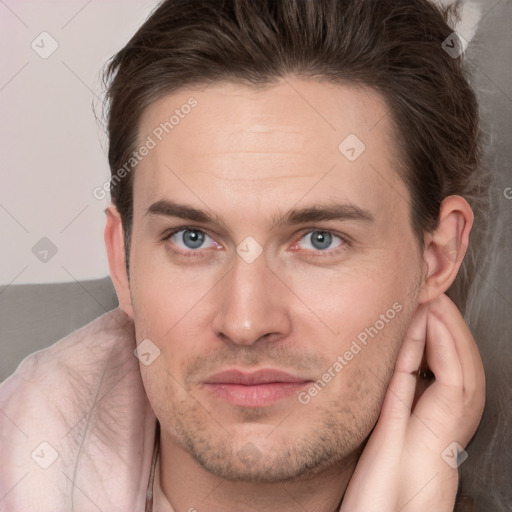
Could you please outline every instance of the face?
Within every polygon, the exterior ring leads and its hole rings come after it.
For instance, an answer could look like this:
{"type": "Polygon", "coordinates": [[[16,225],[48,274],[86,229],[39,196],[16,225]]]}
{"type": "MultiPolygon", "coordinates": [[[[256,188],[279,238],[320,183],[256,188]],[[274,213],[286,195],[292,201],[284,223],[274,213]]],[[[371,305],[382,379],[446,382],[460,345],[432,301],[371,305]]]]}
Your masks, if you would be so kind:
{"type": "Polygon", "coordinates": [[[138,344],[149,338],[153,362],[140,368],[145,389],[163,430],[163,439],[191,455],[205,469],[225,479],[244,481],[282,481],[339,467],[355,455],[376,422],[399,348],[416,305],[422,265],[421,253],[410,225],[409,193],[397,170],[394,134],[385,103],[377,93],[367,89],[289,78],[273,86],[258,89],[225,83],[177,92],[150,105],[140,123],[139,144],[150,148],[137,166],[134,181],[134,213],[130,260],[130,289],[138,344]]]}

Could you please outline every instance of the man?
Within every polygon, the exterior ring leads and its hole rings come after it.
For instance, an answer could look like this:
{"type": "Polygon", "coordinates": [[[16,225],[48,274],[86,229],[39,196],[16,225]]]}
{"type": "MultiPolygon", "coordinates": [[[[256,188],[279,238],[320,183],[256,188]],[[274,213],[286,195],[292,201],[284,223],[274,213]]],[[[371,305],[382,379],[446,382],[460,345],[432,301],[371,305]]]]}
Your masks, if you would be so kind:
{"type": "Polygon", "coordinates": [[[438,8],[425,0],[403,2],[359,0],[229,1],[164,1],[108,66],[109,126],[112,205],[107,208],[105,242],[120,307],[30,359],[1,388],[2,444],[1,510],[238,511],[452,511],[458,487],[457,465],[482,416],[485,392],[483,368],[474,339],[447,291],[464,307],[463,287],[452,288],[465,254],[475,216],[467,200],[479,187],[480,145],[476,99],[464,77],[459,56],[445,50],[459,44],[438,8]]]}

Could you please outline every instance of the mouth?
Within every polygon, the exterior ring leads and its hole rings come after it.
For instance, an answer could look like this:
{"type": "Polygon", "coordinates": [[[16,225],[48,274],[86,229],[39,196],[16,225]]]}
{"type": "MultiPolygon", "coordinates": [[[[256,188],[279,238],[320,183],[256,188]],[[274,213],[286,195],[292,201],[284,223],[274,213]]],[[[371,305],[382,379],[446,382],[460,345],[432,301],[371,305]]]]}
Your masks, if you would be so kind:
{"type": "Polygon", "coordinates": [[[299,391],[313,382],[309,379],[292,375],[282,371],[270,369],[264,369],[249,373],[234,369],[230,369],[211,376],[204,381],[205,388],[215,396],[234,405],[245,407],[263,407],[271,405],[299,391]]]}

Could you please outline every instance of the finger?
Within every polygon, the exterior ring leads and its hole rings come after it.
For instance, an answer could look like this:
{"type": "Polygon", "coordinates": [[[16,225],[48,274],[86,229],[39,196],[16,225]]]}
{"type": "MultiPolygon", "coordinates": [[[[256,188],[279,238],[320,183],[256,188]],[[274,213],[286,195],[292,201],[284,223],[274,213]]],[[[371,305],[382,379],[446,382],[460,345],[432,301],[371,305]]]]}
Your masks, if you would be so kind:
{"type": "Polygon", "coordinates": [[[430,307],[429,304],[421,304],[416,310],[412,318],[402,344],[395,366],[395,372],[399,372],[403,373],[416,375],[420,366],[424,351],[425,344],[428,313],[430,307]]]}
{"type": "Polygon", "coordinates": [[[469,397],[476,395],[481,397],[485,395],[485,376],[482,362],[478,348],[469,328],[466,324],[456,305],[443,293],[432,307],[432,312],[437,318],[439,323],[443,324],[445,329],[449,332],[460,364],[462,379],[462,384],[465,395],[469,397]]]}
{"type": "Polygon", "coordinates": [[[441,317],[431,308],[429,312],[427,323],[427,337],[426,346],[427,362],[430,369],[434,374],[436,381],[435,383],[436,387],[440,385],[453,387],[462,390],[463,384],[462,368],[458,353],[455,346],[454,338],[441,317]]]}
{"type": "MultiPolygon", "coordinates": [[[[342,511],[359,510],[375,510],[375,496],[367,492],[362,493],[361,490],[386,487],[387,503],[396,503],[398,486],[396,485],[412,404],[415,392],[417,372],[424,352],[428,306],[419,306],[412,318],[398,355],[394,373],[389,384],[379,418],[359,460],[343,501],[342,511]]],[[[377,508],[382,510],[382,504],[377,508]]]]}
{"type": "Polygon", "coordinates": [[[388,387],[381,413],[382,422],[396,429],[399,425],[404,432],[410,415],[415,394],[418,372],[424,352],[429,305],[420,305],[414,313],[405,336],[396,361],[395,370],[388,387]]]}

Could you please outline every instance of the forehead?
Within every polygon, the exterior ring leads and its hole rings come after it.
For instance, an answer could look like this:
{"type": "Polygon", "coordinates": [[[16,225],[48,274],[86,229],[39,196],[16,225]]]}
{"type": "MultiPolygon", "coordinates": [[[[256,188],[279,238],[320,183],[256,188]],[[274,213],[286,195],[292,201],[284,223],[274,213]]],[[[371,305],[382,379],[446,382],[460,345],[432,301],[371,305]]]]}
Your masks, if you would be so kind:
{"type": "Polygon", "coordinates": [[[303,199],[315,201],[327,194],[330,199],[343,199],[373,210],[387,208],[402,200],[402,211],[408,211],[408,193],[396,170],[395,136],[387,106],[381,96],[371,89],[288,77],[280,80],[276,85],[255,88],[231,83],[219,83],[202,88],[186,89],[165,96],[148,107],[142,116],[139,131],[139,146],[151,139],[155,144],[136,168],[134,189],[135,207],[147,208],[151,203],[161,199],[183,197],[198,206],[210,205],[238,215],[255,208],[273,210],[287,202],[294,203],[303,199]]]}

